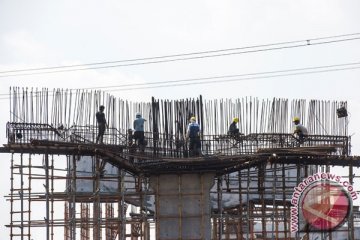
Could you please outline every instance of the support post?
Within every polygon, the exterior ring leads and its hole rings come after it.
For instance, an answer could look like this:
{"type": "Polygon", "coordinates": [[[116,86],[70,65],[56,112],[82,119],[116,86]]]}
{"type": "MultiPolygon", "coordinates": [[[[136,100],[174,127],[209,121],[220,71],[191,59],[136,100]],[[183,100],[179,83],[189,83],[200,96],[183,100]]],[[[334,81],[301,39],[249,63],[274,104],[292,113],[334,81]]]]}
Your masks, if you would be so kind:
{"type": "Polygon", "coordinates": [[[46,152],[45,157],[45,161],[44,165],[45,171],[45,185],[44,185],[46,193],[46,231],[46,240],[49,240],[50,238],[50,224],[49,226],[50,220],[50,211],[49,194],[49,156],[46,152]]]}
{"type": "Polygon", "coordinates": [[[155,217],[157,228],[156,239],[160,240],[165,239],[211,239],[211,223],[210,218],[211,214],[210,193],[210,189],[214,183],[214,173],[185,173],[183,174],[166,174],[150,176],[150,186],[155,190],[155,217]]]}

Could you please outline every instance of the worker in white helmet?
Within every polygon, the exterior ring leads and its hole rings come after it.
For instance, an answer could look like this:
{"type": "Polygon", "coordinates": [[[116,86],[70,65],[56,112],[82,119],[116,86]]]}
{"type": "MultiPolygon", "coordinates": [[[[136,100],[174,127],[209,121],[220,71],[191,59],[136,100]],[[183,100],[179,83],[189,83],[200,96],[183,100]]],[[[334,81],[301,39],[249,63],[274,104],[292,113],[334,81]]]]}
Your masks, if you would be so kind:
{"type": "Polygon", "coordinates": [[[188,124],[186,136],[189,141],[189,153],[190,157],[196,156],[200,156],[201,149],[200,132],[200,127],[196,120],[195,116],[192,116],[190,119],[190,123],[188,124]]]}

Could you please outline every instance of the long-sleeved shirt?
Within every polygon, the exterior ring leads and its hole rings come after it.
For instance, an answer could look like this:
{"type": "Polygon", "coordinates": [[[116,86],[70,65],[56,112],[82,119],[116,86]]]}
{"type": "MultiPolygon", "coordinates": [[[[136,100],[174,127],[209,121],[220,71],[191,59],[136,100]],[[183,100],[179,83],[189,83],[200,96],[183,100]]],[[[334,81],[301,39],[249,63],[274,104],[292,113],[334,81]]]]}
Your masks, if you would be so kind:
{"type": "Polygon", "coordinates": [[[236,125],[236,122],[232,122],[229,127],[228,133],[231,134],[239,133],[239,131],[236,125]]]}
{"type": "Polygon", "coordinates": [[[133,123],[133,127],[136,133],[137,132],[144,132],[144,123],[146,120],[144,118],[140,117],[141,118],[136,118],[133,123]]]}
{"type": "Polygon", "coordinates": [[[301,133],[306,136],[308,135],[308,131],[306,127],[303,126],[303,125],[299,123],[299,124],[296,125],[294,131],[294,133],[298,133],[297,134],[301,133]]]}
{"type": "Polygon", "coordinates": [[[189,123],[187,129],[186,137],[189,138],[194,138],[199,136],[200,129],[200,125],[198,123],[194,122],[191,122],[193,123],[189,123]]]}

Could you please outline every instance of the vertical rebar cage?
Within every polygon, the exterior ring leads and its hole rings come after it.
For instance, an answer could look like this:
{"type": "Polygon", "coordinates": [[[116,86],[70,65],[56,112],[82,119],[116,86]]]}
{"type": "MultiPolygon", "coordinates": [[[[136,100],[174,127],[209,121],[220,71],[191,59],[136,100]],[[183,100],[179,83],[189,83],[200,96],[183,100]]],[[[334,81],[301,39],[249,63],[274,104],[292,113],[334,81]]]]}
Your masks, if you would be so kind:
{"type": "MultiPolygon", "coordinates": [[[[251,97],[236,99],[204,100],[201,96],[196,99],[172,100],[158,100],[153,97],[150,103],[132,103],[99,91],[31,89],[12,88],[10,97],[11,107],[7,132],[9,152],[19,145],[24,153],[11,153],[11,188],[8,197],[10,208],[10,222],[8,226],[10,239],[59,239],[61,235],[65,239],[156,239],[162,239],[159,224],[166,225],[165,219],[173,216],[161,216],[156,199],[163,201],[177,197],[176,229],[186,236],[184,217],[186,203],[182,199],[198,195],[194,192],[187,194],[185,186],[180,184],[188,180],[175,171],[170,174],[179,188],[176,192],[162,191],[157,184],[150,184],[150,175],[132,172],[115,166],[98,154],[84,154],[72,151],[55,154],[47,152],[50,148],[54,149],[60,144],[72,146],[77,144],[94,145],[98,130],[95,115],[100,105],[105,105],[105,115],[110,128],[105,131],[103,148],[124,153],[130,162],[150,169],[160,163],[159,159],[187,159],[186,131],[189,118],[195,116],[201,128],[202,153],[204,157],[215,156],[235,156],[265,154],[271,149],[276,149],[278,154],[297,156],[299,149],[316,147],[319,152],[314,155],[320,158],[335,156],[348,157],[350,153],[347,117],[338,117],[336,109],[348,107],[345,102],[314,100],[309,101],[281,99],[263,100],[251,97]],[[147,145],[141,157],[131,149],[129,131],[136,112],[141,112],[145,119],[145,137],[147,145]],[[311,133],[306,142],[299,144],[292,135],[293,127],[292,119],[296,115],[311,133]],[[239,117],[239,139],[227,135],[228,127],[234,117],[239,117]],[[327,152],[321,147],[331,147],[331,151],[327,152]]],[[[270,163],[266,161],[258,164],[244,164],[234,170],[218,169],[214,184],[209,191],[208,203],[210,208],[209,222],[212,229],[205,233],[205,225],[200,227],[201,231],[196,239],[208,239],[209,232],[212,239],[292,239],[319,234],[310,232],[294,233],[290,231],[291,205],[290,200],[294,189],[305,177],[320,171],[330,171],[331,162],[324,166],[296,163],[270,163]]],[[[353,239],[359,238],[359,232],[356,228],[359,213],[354,210],[347,218],[345,224],[335,232],[323,233],[324,239],[336,239],[346,233],[353,239]]],[[[350,164],[348,178],[350,183],[354,182],[353,166],[350,164]]],[[[194,179],[207,171],[205,165],[201,173],[194,173],[194,179]]],[[[206,193],[202,192],[198,201],[204,201],[206,193]]],[[[160,175],[152,178],[161,180],[164,176],[160,175]]],[[[205,186],[199,179],[199,186],[205,186]]],[[[192,217],[190,212],[187,217],[192,217]]]]}

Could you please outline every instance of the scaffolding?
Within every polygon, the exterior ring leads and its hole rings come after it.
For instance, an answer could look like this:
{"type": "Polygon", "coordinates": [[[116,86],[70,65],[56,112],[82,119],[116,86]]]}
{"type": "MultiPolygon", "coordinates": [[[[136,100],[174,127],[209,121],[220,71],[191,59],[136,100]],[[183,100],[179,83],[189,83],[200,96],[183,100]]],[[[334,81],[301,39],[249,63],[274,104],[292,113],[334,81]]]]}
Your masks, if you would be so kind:
{"type": "MultiPolygon", "coordinates": [[[[98,92],[79,92],[73,93],[63,90],[22,91],[16,88],[12,90],[11,105],[12,113],[7,128],[8,142],[1,148],[1,152],[9,153],[11,166],[11,188],[7,199],[10,205],[10,222],[8,226],[10,239],[64,239],[69,240],[102,239],[106,240],[123,239],[153,239],[157,236],[158,216],[153,202],[159,192],[150,182],[151,176],[165,174],[176,175],[196,172],[200,174],[213,173],[215,177],[210,193],[211,239],[307,239],[319,235],[323,239],[337,239],[345,235],[347,240],[360,238],[360,230],[355,227],[360,225],[360,215],[356,207],[346,217],[341,227],[331,232],[320,232],[307,228],[297,232],[291,232],[291,199],[295,188],[306,178],[320,172],[330,174],[332,166],[342,166],[348,168],[348,175],[344,176],[353,185],[356,177],[353,172],[360,167],[360,157],[351,156],[346,118],[336,118],[336,109],[347,105],[343,102],[311,101],[308,106],[304,100],[289,101],[285,99],[278,99],[261,101],[251,98],[233,101],[229,100],[204,101],[201,97],[197,100],[159,101],[152,99],[151,103],[132,103],[116,99],[98,92]],[[202,127],[202,156],[191,157],[185,140],[186,122],[190,115],[196,115],[202,127]],[[128,129],[131,124],[130,116],[139,111],[148,119],[145,136],[147,146],[142,149],[134,144],[128,129]],[[95,144],[97,129],[93,114],[101,102],[106,102],[106,115],[110,126],[104,137],[104,144],[95,144]],[[290,132],[291,125],[287,124],[289,116],[302,116],[312,134],[308,136],[305,142],[300,142],[290,132]],[[227,134],[226,126],[231,120],[231,116],[240,116],[241,122],[240,129],[241,135],[235,137],[227,134]],[[50,95],[53,101],[48,101],[50,95]]],[[[186,206],[180,204],[177,210],[180,214],[186,211],[186,206]]],[[[189,193],[201,196],[207,192],[189,193]]],[[[179,223],[178,229],[186,227],[179,223]]]]}

